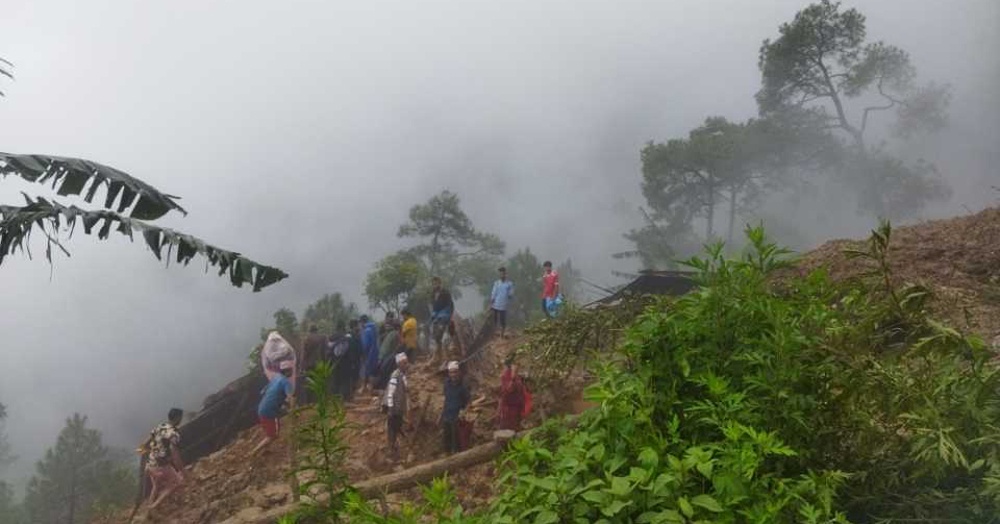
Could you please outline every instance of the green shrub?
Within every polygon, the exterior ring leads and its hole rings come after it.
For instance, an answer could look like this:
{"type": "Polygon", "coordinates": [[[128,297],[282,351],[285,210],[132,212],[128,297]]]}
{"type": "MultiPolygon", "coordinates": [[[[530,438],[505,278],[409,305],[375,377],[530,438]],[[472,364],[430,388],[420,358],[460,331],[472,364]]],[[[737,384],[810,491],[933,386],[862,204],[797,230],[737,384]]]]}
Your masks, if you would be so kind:
{"type": "Polygon", "coordinates": [[[554,437],[523,439],[507,454],[501,492],[492,508],[494,522],[634,522],[638,523],[685,522],[990,522],[999,510],[997,373],[980,341],[934,322],[923,310],[930,292],[917,286],[894,288],[886,259],[891,231],[887,224],[874,233],[869,249],[853,254],[872,261],[874,278],[836,285],[821,272],[775,285],[771,275],[785,265],[782,251],[765,241],[762,229],[747,229],[751,249],[739,260],[725,260],[720,245],[710,248],[707,258],[687,261],[699,274],[701,287],[683,298],[651,306],[629,330],[621,350],[629,366],[601,365],[587,396],[601,407],[585,416],[575,429],[558,432],[554,437]]]}

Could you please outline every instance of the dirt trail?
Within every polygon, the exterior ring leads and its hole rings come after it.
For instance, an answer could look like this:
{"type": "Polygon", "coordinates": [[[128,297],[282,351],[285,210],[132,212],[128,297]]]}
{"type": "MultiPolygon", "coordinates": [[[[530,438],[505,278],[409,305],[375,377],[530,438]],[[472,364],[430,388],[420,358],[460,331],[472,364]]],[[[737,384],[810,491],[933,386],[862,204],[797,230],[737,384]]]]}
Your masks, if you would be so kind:
{"type": "MultiPolygon", "coordinates": [[[[222,522],[236,523],[251,519],[265,510],[290,502],[288,448],[289,428],[283,426],[279,438],[260,457],[250,457],[250,451],[261,439],[259,428],[251,428],[240,433],[235,440],[217,452],[191,464],[185,489],[167,500],[162,507],[148,514],[143,508],[133,522],[203,524],[222,522]]],[[[417,359],[408,373],[412,429],[400,440],[401,461],[395,464],[386,460],[386,436],[385,417],[379,409],[380,397],[374,394],[358,395],[345,406],[347,419],[355,428],[347,432],[346,439],[350,449],[346,469],[352,483],[439,459],[443,455],[438,419],[443,406],[442,387],[443,374],[440,365],[432,366],[427,359],[417,359]]],[[[487,345],[476,362],[472,363],[466,379],[472,394],[473,404],[463,415],[474,427],[473,444],[485,442],[493,433],[498,390],[503,360],[522,339],[515,337],[504,340],[496,338],[487,345]]],[[[492,492],[493,464],[481,464],[451,476],[460,503],[467,507],[476,507],[486,503],[492,492]]],[[[578,387],[565,389],[559,399],[546,392],[535,392],[535,409],[524,425],[531,428],[551,413],[573,411],[582,401],[578,387]]],[[[417,490],[389,495],[387,502],[391,508],[418,497],[417,490]]],[[[125,524],[130,511],[125,511],[101,524],[125,524]]]]}

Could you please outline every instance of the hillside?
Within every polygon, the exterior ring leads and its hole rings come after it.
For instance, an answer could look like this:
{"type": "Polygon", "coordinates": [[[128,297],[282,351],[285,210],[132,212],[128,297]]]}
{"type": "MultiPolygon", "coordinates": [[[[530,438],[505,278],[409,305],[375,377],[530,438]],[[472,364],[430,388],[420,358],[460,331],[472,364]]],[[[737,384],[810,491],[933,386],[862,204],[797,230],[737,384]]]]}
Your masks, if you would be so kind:
{"type": "MultiPolygon", "coordinates": [[[[889,258],[894,278],[899,282],[922,284],[933,291],[936,299],[931,306],[934,315],[953,327],[977,334],[990,343],[1000,332],[1000,208],[989,208],[975,214],[896,228],[892,231],[889,258]]],[[[839,239],[829,241],[814,250],[804,254],[798,262],[794,272],[801,275],[824,266],[835,279],[857,278],[872,266],[858,259],[848,259],[843,250],[862,248],[864,243],[856,240],[839,239]]]]}
{"type": "MultiPolygon", "coordinates": [[[[283,426],[280,438],[259,457],[249,457],[250,452],[262,437],[259,429],[255,427],[240,432],[234,440],[217,452],[195,462],[189,467],[187,484],[184,490],[164,503],[163,507],[148,514],[143,508],[132,522],[176,522],[204,524],[220,522],[235,524],[251,519],[262,511],[290,501],[288,446],[289,428],[283,426]]],[[[401,439],[401,462],[395,465],[387,461],[384,454],[386,439],[385,416],[379,411],[379,397],[371,394],[357,396],[345,406],[348,421],[355,427],[347,433],[347,443],[350,447],[347,469],[353,483],[442,458],[438,420],[442,407],[440,367],[431,366],[426,359],[418,359],[409,372],[411,418],[414,428],[401,439]]],[[[495,339],[487,344],[477,359],[470,363],[467,380],[474,398],[464,417],[474,423],[474,444],[483,442],[492,435],[502,361],[522,339],[516,336],[506,340],[495,339]]],[[[470,508],[486,503],[491,493],[492,464],[482,464],[452,476],[460,502],[470,508]]],[[[558,397],[551,392],[535,392],[535,409],[524,425],[531,428],[552,414],[579,407],[580,380],[576,386],[559,391],[558,397]]],[[[126,524],[130,511],[124,511],[109,520],[98,521],[104,524],[126,524]]],[[[404,492],[387,497],[391,505],[413,497],[415,493],[404,492]]]]}
{"type": "MultiPolygon", "coordinates": [[[[931,306],[933,315],[958,329],[973,332],[989,341],[997,337],[1000,321],[1000,209],[988,209],[976,214],[893,229],[889,260],[896,280],[924,284],[938,296],[931,306]]],[[[280,440],[262,457],[248,458],[249,451],[261,436],[256,427],[241,432],[237,438],[222,450],[192,465],[186,490],[152,515],[141,514],[134,522],[237,523],[250,522],[263,511],[289,502],[287,443],[289,432],[285,427],[280,440]]],[[[414,429],[404,438],[401,448],[403,460],[399,465],[385,462],[382,451],[386,439],[384,417],[378,410],[378,397],[362,396],[347,404],[347,419],[357,427],[348,434],[350,449],[348,472],[353,483],[441,458],[437,418],[441,410],[440,373],[424,360],[418,360],[410,372],[414,429]]],[[[492,341],[482,350],[482,356],[470,366],[469,382],[475,400],[466,417],[474,422],[476,439],[482,443],[492,432],[501,362],[524,337],[492,341]]],[[[822,267],[836,279],[857,278],[872,268],[862,260],[848,258],[842,251],[864,247],[862,240],[832,240],[801,256],[787,273],[802,275],[822,267]]],[[[468,509],[482,506],[492,495],[493,464],[482,464],[450,476],[460,503],[468,509]]],[[[527,425],[533,427],[552,414],[581,410],[579,396],[585,377],[578,376],[557,391],[535,391],[536,408],[527,425]]],[[[390,508],[416,496],[416,490],[391,495],[386,499],[390,508]]],[[[126,524],[127,511],[107,523],[126,524]]]]}

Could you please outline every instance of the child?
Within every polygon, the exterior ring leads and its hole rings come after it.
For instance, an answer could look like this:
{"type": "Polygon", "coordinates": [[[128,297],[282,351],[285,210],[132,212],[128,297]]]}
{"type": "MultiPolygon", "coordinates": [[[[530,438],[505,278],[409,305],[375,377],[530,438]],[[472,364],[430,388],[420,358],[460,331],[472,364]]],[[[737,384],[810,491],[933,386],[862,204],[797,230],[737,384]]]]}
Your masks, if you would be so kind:
{"type": "Polygon", "coordinates": [[[281,409],[286,400],[291,397],[293,390],[292,384],[289,380],[294,368],[294,362],[286,360],[280,363],[280,374],[275,375],[270,381],[264,391],[258,409],[259,422],[265,436],[264,440],[254,448],[251,454],[255,455],[277,438],[280,427],[279,418],[281,409]]]}

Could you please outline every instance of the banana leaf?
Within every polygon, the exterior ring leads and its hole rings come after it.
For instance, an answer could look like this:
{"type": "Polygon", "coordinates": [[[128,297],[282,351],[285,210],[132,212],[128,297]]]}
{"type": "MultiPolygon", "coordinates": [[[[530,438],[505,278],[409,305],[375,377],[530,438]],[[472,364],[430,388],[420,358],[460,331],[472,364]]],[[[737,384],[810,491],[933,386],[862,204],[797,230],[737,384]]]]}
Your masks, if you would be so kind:
{"type": "Polygon", "coordinates": [[[92,203],[99,188],[105,187],[103,207],[121,214],[131,207],[130,217],[145,220],[156,220],[172,210],[187,213],[176,201],[179,197],[163,193],[147,183],[115,168],[83,159],[33,154],[12,154],[0,152],[0,177],[16,175],[30,182],[44,183],[51,182],[51,186],[61,196],[71,195],[76,196],[82,195],[85,202],[92,203]]]}
{"type": "Polygon", "coordinates": [[[113,230],[132,239],[135,232],[139,233],[158,260],[175,258],[177,263],[187,264],[198,254],[205,258],[208,264],[217,268],[220,276],[228,274],[231,284],[239,288],[245,283],[251,284],[255,292],[288,276],[284,271],[249,260],[238,253],[213,246],[193,236],[155,225],[108,210],[85,210],[75,206],[66,206],[40,197],[33,199],[25,194],[26,206],[10,206],[0,205],[0,266],[6,257],[18,250],[31,255],[28,245],[32,231],[41,230],[46,237],[46,257],[50,262],[53,245],[69,255],[57,238],[63,227],[68,228],[70,237],[78,223],[82,224],[85,234],[96,234],[102,240],[108,237],[113,230]],[[164,247],[168,251],[164,258],[164,247]]]}

